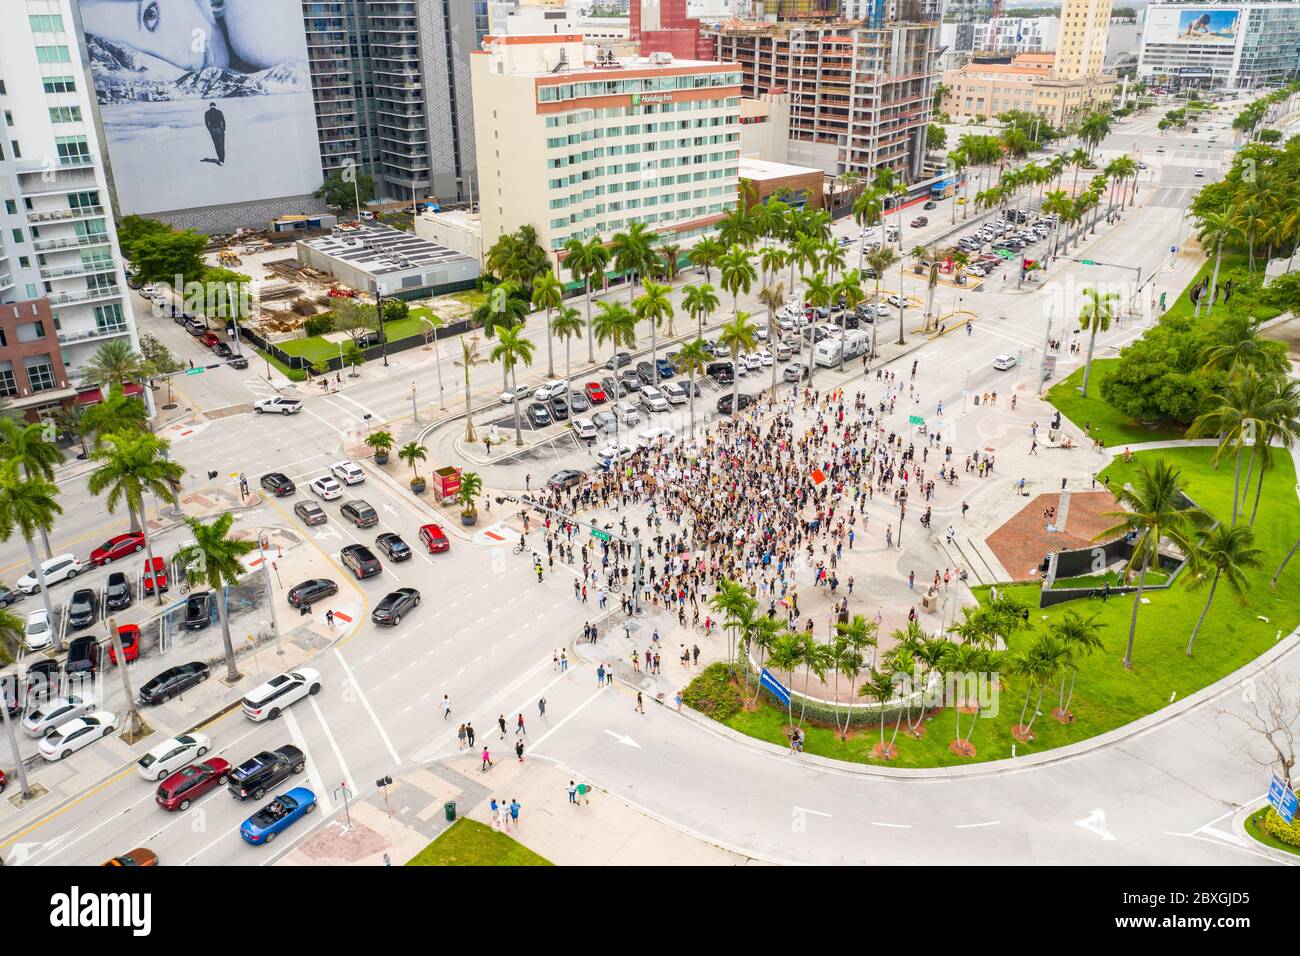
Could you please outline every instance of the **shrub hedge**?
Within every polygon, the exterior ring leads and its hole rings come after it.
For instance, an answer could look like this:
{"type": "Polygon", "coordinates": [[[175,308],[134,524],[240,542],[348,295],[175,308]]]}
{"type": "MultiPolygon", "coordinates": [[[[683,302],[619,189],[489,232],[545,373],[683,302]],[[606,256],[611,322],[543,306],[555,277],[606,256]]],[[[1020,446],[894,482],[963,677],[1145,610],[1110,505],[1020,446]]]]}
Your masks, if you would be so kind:
{"type": "Polygon", "coordinates": [[[334,322],[332,314],[326,314],[319,315],[307,318],[304,323],[304,327],[305,337],[312,337],[326,334],[334,331],[334,322]]]}
{"type": "Polygon", "coordinates": [[[1258,827],[1276,839],[1288,845],[1300,848],[1300,818],[1288,825],[1271,807],[1267,814],[1258,820],[1258,827]]]}
{"type": "Polygon", "coordinates": [[[707,666],[683,691],[683,702],[691,708],[716,720],[724,721],[737,713],[742,703],[739,689],[732,683],[733,667],[725,662],[716,662],[707,666]]]}

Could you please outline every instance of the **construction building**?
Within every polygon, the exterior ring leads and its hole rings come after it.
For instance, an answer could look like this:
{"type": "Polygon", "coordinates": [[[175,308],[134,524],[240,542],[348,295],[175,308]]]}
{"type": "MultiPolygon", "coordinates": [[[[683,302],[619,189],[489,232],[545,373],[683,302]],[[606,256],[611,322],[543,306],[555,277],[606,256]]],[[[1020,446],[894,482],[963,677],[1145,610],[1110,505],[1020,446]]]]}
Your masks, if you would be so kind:
{"type": "Polygon", "coordinates": [[[680,59],[711,60],[715,57],[712,41],[701,36],[700,20],[687,16],[687,0],[631,0],[630,13],[630,34],[632,42],[640,44],[640,54],[667,53],[680,59]]]}
{"type": "Polygon", "coordinates": [[[770,92],[787,91],[790,99],[790,163],[819,168],[835,176],[852,170],[869,179],[881,167],[915,180],[923,175],[926,136],[937,75],[938,34],[938,1],[878,4],[871,19],[848,21],[731,21],[705,31],[715,39],[718,60],[740,64],[743,96],[757,99],[770,92]]]}

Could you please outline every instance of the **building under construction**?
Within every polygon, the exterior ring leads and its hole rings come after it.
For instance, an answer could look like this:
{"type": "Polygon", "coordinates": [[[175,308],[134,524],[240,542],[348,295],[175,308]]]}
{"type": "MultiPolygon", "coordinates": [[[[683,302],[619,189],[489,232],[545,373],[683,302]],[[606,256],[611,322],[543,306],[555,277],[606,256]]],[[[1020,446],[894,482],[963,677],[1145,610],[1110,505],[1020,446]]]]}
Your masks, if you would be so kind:
{"type": "Polygon", "coordinates": [[[937,77],[939,0],[879,0],[864,19],[825,21],[730,21],[705,31],[714,37],[719,61],[739,63],[743,73],[743,97],[756,97],[769,92],[788,91],[790,100],[790,162],[820,168],[834,175],[851,171],[869,179],[878,168],[889,168],[911,180],[922,177],[926,135],[937,77]]]}

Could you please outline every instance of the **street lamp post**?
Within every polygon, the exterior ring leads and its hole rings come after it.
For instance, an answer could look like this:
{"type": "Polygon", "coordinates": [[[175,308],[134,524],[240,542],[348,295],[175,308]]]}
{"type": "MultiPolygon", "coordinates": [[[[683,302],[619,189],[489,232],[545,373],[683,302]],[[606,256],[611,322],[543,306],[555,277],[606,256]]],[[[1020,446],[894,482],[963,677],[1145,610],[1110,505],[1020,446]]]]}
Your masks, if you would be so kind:
{"type": "Polygon", "coordinates": [[[384,331],[384,326],[383,307],[384,297],[379,290],[378,283],[376,280],[375,288],[375,292],[378,323],[378,330],[381,344],[383,363],[385,367],[389,366],[386,335],[384,331]]]}
{"type": "Polygon", "coordinates": [[[438,378],[439,398],[440,410],[446,410],[441,369],[441,364],[440,347],[436,333],[437,328],[431,320],[421,315],[421,321],[429,324],[435,353],[435,366],[438,378]]]}
{"type": "Polygon", "coordinates": [[[268,606],[272,630],[276,645],[276,655],[283,655],[274,604],[274,596],[271,584],[269,566],[266,550],[270,542],[269,533],[264,529],[258,529],[258,545],[264,583],[266,589],[268,606]]]}

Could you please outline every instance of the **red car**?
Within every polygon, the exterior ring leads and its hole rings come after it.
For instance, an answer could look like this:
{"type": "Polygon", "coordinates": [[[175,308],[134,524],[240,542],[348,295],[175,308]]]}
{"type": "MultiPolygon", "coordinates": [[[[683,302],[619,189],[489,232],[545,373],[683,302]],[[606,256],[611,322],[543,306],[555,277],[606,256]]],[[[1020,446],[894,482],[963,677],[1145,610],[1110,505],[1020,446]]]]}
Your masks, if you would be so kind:
{"type": "MultiPolygon", "coordinates": [[[[118,627],[119,635],[123,650],[124,658],[127,663],[137,660],[139,656],[139,644],[140,630],[138,625],[128,624],[118,627]]],[[[116,653],[116,648],[110,641],[108,645],[108,651],[110,662],[115,665],[117,664],[116,653]]]]}
{"type": "Polygon", "coordinates": [[[450,546],[449,541],[444,531],[437,524],[427,524],[420,527],[418,534],[420,539],[427,547],[430,553],[439,553],[448,551],[450,546]]]}
{"type": "Polygon", "coordinates": [[[212,332],[206,332],[200,337],[199,341],[206,347],[212,348],[219,344],[221,340],[217,334],[212,332]]]}
{"type": "Polygon", "coordinates": [[[129,532],[111,538],[102,545],[91,552],[90,558],[95,565],[102,566],[133,553],[137,553],[145,548],[144,533],[136,532],[129,532]]]}
{"type": "Polygon", "coordinates": [[[602,404],[607,402],[607,395],[599,383],[593,382],[589,382],[585,384],[585,392],[588,399],[592,404],[602,404]]]}
{"type": "Polygon", "coordinates": [[[155,593],[155,579],[160,592],[165,593],[169,590],[166,569],[166,561],[160,557],[152,558],[153,566],[151,574],[149,558],[146,558],[142,571],[142,590],[145,595],[151,595],[155,593]]]}
{"type": "Polygon", "coordinates": [[[187,810],[193,801],[215,787],[224,787],[229,779],[230,764],[222,758],[212,757],[200,763],[187,766],[167,777],[156,789],[156,802],[164,809],[170,811],[187,810]]]}

